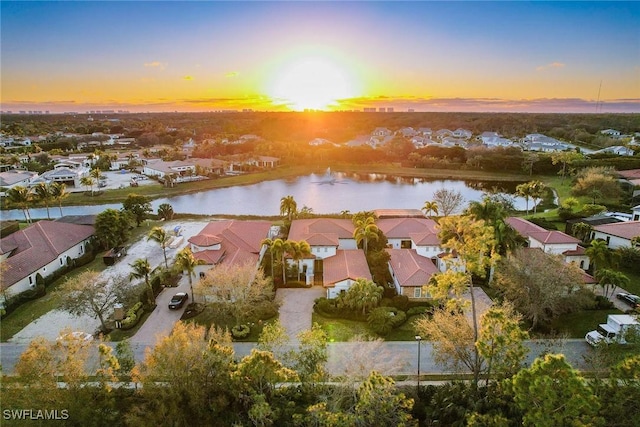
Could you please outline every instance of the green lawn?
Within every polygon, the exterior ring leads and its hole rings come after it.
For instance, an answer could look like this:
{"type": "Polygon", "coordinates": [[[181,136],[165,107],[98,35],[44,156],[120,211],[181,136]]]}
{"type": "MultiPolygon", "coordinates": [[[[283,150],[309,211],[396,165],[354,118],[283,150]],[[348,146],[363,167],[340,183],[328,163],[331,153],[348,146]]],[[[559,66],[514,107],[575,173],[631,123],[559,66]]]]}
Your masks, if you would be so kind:
{"type": "Polygon", "coordinates": [[[86,265],[74,270],[65,276],[61,277],[53,283],[47,287],[47,291],[46,295],[34,300],[27,301],[1,320],[0,335],[0,341],[5,342],[33,321],[59,306],[61,297],[55,291],[67,278],[71,278],[76,276],[87,269],[92,269],[97,271],[101,271],[106,267],[103,262],[102,258],[99,253],[95,260],[86,265]]]}
{"type": "Polygon", "coordinates": [[[606,310],[586,310],[561,316],[552,323],[552,329],[562,335],[566,335],[570,338],[584,338],[587,332],[596,329],[597,325],[601,323],[606,323],[607,315],[612,314],[622,314],[618,309],[608,309],[606,310]]]}
{"type": "Polygon", "coordinates": [[[314,312],[312,315],[312,323],[318,323],[323,329],[327,333],[329,342],[343,342],[348,341],[357,336],[371,337],[378,338],[369,331],[365,322],[343,319],[328,318],[314,312]]]}
{"type": "Polygon", "coordinates": [[[625,288],[628,292],[633,294],[640,295],[640,274],[634,272],[627,269],[622,269],[622,272],[630,279],[630,283],[625,288]]]}
{"type": "Polygon", "coordinates": [[[374,338],[382,338],[387,341],[415,341],[416,334],[413,323],[419,316],[412,316],[400,327],[393,330],[385,337],[381,337],[369,330],[366,322],[352,320],[328,318],[314,312],[312,315],[312,322],[318,323],[328,335],[329,342],[342,342],[349,341],[356,336],[362,336],[374,338]]]}

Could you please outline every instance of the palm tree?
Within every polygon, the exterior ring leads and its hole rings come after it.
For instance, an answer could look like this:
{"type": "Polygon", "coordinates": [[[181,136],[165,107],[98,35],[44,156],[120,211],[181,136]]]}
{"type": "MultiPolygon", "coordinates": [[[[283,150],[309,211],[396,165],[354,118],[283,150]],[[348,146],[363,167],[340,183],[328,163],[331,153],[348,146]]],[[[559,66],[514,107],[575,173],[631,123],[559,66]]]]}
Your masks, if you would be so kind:
{"type": "Polygon", "coordinates": [[[63,217],[62,206],[62,200],[68,197],[69,194],[66,190],[66,185],[63,183],[55,182],[51,184],[51,192],[54,200],[58,202],[58,204],[60,211],[60,216],[63,217]]]}
{"type": "Polygon", "coordinates": [[[268,250],[270,255],[271,273],[271,277],[275,280],[274,275],[274,261],[273,240],[269,238],[266,238],[261,241],[261,245],[265,245],[266,246],[268,250]]]}
{"type": "Polygon", "coordinates": [[[311,255],[311,248],[308,242],[303,240],[297,242],[292,240],[290,243],[289,253],[294,260],[297,264],[298,269],[298,281],[300,281],[300,277],[301,269],[300,261],[306,256],[311,255]]]}
{"type": "Polygon", "coordinates": [[[280,214],[287,217],[287,218],[290,223],[297,212],[297,204],[293,196],[289,195],[281,198],[280,207],[280,214]]]}
{"type": "Polygon", "coordinates": [[[173,207],[168,203],[163,203],[158,206],[158,208],[157,212],[159,217],[165,219],[165,220],[169,220],[173,219],[174,213],[173,207]]]}
{"type": "Polygon", "coordinates": [[[49,203],[53,200],[53,196],[51,184],[44,183],[40,183],[34,188],[34,192],[38,201],[42,202],[45,206],[47,211],[47,217],[50,221],[50,216],[49,203]]]}
{"type": "Polygon", "coordinates": [[[168,267],[168,263],[167,259],[166,250],[170,237],[167,233],[164,228],[160,227],[155,227],[149,232],[148,237],[146,241],[153,240],[159,243],[163,251],[164,260],[166,269],[168,267]]]}
{"type": "Polygon", "coordinates": [[[528,207],[529,200],[531,196],[531,188],[529,184],[530,183],[522,183],[524,184],[519,184],[516,188],[516,193],[522,197],[525,198],[526,206],[526,214],[528,217],[529,213],[529,205],[528,207]]]}
{"type": "Polygon", "coordinates": [[[282,272],[282,277],[283,283],[286,283],[286,272],[285,255],[290,249],[290,242],[284,240],[280,238],[276,238],[278,239],[273,240],[271,246],[271,250],[274,258],[279,258],[281,264],[282,272]]]}
{"type": "Polygon", "coordinates": [[[203,264],[203,262],[195,258],[190,248],[188,246],[183,249],[176,254],[175,266],[183,271],[187,273],[192,297],[195,304],[195,295],[193,291],[193,282],[192,278],[195,274],[195,267],[199,265],[203,264]]]}
{"type": "Polygon", "coordinates": [[[95,168],[90,171],[90,176],[96,180],[99,180],[101,176],[101,171],[99,168],[95,168]]]}
{"type": "Polygon", "coordinates": [[[6,195],[7,199],[10,204],[18,206],[22,210],[25,217],[26,222],[30,224],[31,219],[29,211],[29,206],[32,200],[32,195],[28,188],[21,186],[17,186],[7,190],[6,195]]]}
{"type": "Polygon", "coordinates": [[[530,195],[534,203],[534,215],[537,214],[537,207],[538,203],[537,201],[543,197],[546,190],[546,186],[542,182],[538,181],[532,181],[529,183],[531,187],[531,191],[530,195]]]}
{"type": "Polygon", "coordinates": [[[368,243],[369,239],[378,240],[378,228],[375,224],[375,217],[368,217],[365,219],[358,219],[355,223],[355,228],[353,236],[359,246],[361,242],[366,255],[368,251],[368,243]]]}
{"type": "Polygon", "coordinates": [[[87,177],[82,177],[80,180],[81,185],[85,186],[88,190],[89,188],[93,196],[93,191],[94,179],[90,176],[85,176],[87,177]]]}
{"type": "Polygon", "coordinates": [[[573,224],[571,230],[574,236],[578,238],[584,242],[586,242],[594,228],[589,224],[582,222],[573,224]]]}
{"type": "Polygon", "coordinates": [[[629,277],[620,272],[604,268],[596,272],[595,276],[598,282],[603,289],[603,295],[608,298],[615,293],[615,290],[619,287],[625,288],[630,282],[629,277]]]}
{"type": "Polygon", "coordinates": [[[340,214],[341,217],[344,218],[348,218],[351,214],[349,210],[342,210],[340,214]]]}
{"type": "Polygon", "coordinates": [[[608,247],[606,242],[602,240],[595,240],[591,242],[591,246],[585,250],[585,254],[589,257],[594,275],[597,274],[597,268],[605,268],[611,256],[610,251],[608,247]]]}
{"type": "Polygon", "coordinates": [[[146,258],[144,259],[138,259],[131,264],[130,265],[133,269],[129,276],[129,279],[144,279],[147,288],[148,294],[148,304],[153,307],[155,299],[152,287],[149,278],[152,269],[149,262],[146,258]]]}
{"type": "Polygon", "coordinates": [[[432,201],[426,201],[423,206],[422,208],[429,217],[430,217],[433,212],[436,216],[438,213],[438,206],[436,202],[432,201]]]}

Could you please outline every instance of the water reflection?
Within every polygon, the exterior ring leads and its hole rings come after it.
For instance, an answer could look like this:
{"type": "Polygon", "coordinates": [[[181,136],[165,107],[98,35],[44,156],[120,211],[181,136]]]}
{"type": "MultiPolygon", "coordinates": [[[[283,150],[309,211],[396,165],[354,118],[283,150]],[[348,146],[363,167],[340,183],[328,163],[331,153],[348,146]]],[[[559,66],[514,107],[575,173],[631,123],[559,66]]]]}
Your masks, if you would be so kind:
{"type": "MultiPolygon", "coordinates": [[[[483,192],[495,188],[504,189],[505,194],[513,194],[518,183],[448,180],[431,180],[422,178],[400,177],[384,174],[363,174],[334,172],[328,171],[323,174],[313,174],[292,179],[281,179],[249,185],[217,189],[186,195],[154,200],[152,204],[154,212],[161,203],[170,203],[177,213],[212,214],[258,215],[279,215],[280,199],[290,194],[295,198],[299,209],[306,206],[312,209],[314,213],[338,213],[345,210],[353,212],[383,208],[412,209],[420,209],[426,200],[433,200],[434,192],[441,188],[460,191],[467,202],[481,200],[483,192]]],[[[97,214],[107,208],[121,209],[121,204],[106,205],[63,207],[64,215],[97,214]]],[[[24,216],[20,210],[1,211],[1,219],[20,219],[24,216]]],[[[46,209],[31,209],[33,218],[46,218],[46,209]]],[[[515,208],[521,210],[525,209],[525,199],[514,198],[515,208]]],[[[52,216],[59,216],[58,209],[51,209],[52,216]]]]}

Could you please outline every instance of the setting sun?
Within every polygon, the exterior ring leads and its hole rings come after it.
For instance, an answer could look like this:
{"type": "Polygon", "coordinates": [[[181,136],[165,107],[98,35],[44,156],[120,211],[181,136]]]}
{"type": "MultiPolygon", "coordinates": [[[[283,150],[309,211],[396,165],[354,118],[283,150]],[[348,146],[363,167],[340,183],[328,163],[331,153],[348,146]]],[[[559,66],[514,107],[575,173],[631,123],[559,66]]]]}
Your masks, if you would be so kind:
{"type": "Polygon", "coordinates": [[[332,105],[336,105],[336,101],[355,96],[355,83],[345,68],[340,66],[330,59],[319,56],[309,56],[295,59],[283,64],[274,76],[270,90],[270,94],[273,98],[286,104],[292,110],[318,109],[322,110],[327,109],[332,105]]]}

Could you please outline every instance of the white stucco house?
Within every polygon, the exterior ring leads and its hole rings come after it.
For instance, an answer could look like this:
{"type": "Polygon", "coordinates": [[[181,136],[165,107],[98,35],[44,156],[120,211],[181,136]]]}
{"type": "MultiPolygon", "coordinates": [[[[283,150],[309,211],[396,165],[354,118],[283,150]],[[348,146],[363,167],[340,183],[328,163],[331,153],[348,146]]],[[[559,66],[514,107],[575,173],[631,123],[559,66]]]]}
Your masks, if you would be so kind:
{"type": "Polygon", "coordinates": [[[386,249],[390,256],[389,269],[393,282],[395,288],[398,295],[404,295],[411,299],[417,300],[431,298],[424,286],[428,284],[433,275],[438,273],[439,270],[430,259],[419,255],[415,249],[386,249]]]}
{"type": "Polygon", "coordinates": [[[554,230],[550,231],[519,217],[510,217],[505,221],[522,236],[527,240],[527,246],[531,248],[538,248],[546,253],[554,255],[562,255],[566,263],[574,263],[584,270],[589,269],[589,258],[585,253],[584,247],[580,246],[580,240],[562,232],[554,230]]]}
{"type": "Polygon", "coordinates": [[[94,235],[94,227],[89,225],[79,225],[55,221],[41,220],[24,229],[11,234],[0,240],[0,263],[4,264],[4,270],[0,282],[3,290],[7,296],[15,295],[35,287],[38,274],[44,279],[59,269],[68,265],[72,260],[80,257],[86,253],[87,245],[94,235]]]}
{"type": "Polygon", "coordinates": [[[305,241],[311,246],[311,255],[299,261],[300,268],[307,285],[322,284],[327,290],[327,298],[334,298],[342,291],[348,289],[354,281],[360,278],[371,279],[364,252],[357,248],[357,243],[353,236],[355,227],[350,219],[317,218],[293,220],[289,231],[288,240],[295,241],[305,241]]]}
{"type": "MultiPolygon", "coordinates": [[[[604,240],[609,248],[614,249],[621,247],[632,247],[631,240],[635,237],[640,236],[640,221],[638,220],[594,226],[591,236],[592,239],[600,239],[604,240]]],[[[635,219],[636,212],[634,207],[634,217],[635,219]]]]}
{"type": "Polygon", "coordinates": [[[267,248],[261,242],[266,238],[270,237],[271,224],[266,221],[246,221],[225,220],[221,221],[213,221],[208,224],[197,234],[188,239],[194,258],[203,263],[195,268],[196,277],[204,277],[206,271],[220,264],[241,264],[247,262],[255,263],[257,269],[267,248]]]}

